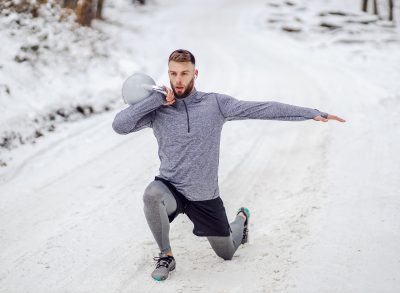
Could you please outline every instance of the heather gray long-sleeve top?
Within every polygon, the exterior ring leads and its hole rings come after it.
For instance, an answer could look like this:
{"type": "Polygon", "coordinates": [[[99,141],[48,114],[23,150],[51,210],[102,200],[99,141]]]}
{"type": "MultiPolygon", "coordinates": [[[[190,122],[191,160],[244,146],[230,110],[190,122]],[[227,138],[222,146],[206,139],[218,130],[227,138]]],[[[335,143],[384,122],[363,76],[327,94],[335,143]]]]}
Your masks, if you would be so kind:
{"type": "Polygon", "coordinates": [[[135,104],[128,107],[117,114],[112,125],[113,129],[120,134],[126,134],[140,130],[146,127],[151,127],[158,142],[158,154],[161,163],[158,176],[170,181],[187,199],[194,201],[200,201],[213,199],[219,196],[218,175],[220,140],[223,125],[226,121],[248,119],[262,119],[292,121],[299,121],[313,118],[319,115],[326,116],[327,114],[314,109],[289,105],[277,102],[259,102],[238,100],[230,96],[216,93],[204,93],[194,89],[190,95],[183,99],[177,99],[172,106],[165,106],[165,97],[161,94],[156,92],[147,98],[135,104]]]}

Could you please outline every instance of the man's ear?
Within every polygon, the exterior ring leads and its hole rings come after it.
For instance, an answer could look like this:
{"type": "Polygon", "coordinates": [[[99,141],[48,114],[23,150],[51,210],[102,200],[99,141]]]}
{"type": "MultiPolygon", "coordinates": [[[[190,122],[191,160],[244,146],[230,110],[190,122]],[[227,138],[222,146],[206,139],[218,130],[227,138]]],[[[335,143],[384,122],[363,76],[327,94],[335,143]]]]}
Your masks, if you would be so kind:
{"type": "Polygon", "coordinates": [[[194,72],[195,76],[195,80],[198,76],[198,69],[195,69],[195,74],[194,72]]]}

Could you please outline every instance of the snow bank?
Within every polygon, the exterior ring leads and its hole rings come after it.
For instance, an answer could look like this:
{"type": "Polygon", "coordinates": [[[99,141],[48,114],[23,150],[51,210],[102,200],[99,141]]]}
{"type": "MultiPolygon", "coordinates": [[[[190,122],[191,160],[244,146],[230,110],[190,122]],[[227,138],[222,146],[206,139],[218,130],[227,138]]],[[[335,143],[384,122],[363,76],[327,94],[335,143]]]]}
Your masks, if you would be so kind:
{"type": "Polygon", "coordinates": [[[39,138],[49,132],[55,131],[59,123],[83,118],[95,113],[99,113],[110,110],[120,99],[120,86],[125,78],[140,69],[137,60],[141,58],[132,51],[132,46],[140,36],[141,28],[134,23],[145,23],[146,15],[140,16],[151,8],[141,8],[133,5],[127,1],[107,1],[104,13],[105,21],[96,21],[92,28],[82,27],[74,22],[74,16],[66,14],[57,6],[52,4],[42,5],[38,12],[39,18],[27,13],[17,13],[9,9],[2,9],[0,21],[0,38],[2,45],[0,49],[0,152],[0,160],[6,161],[5,157],[9,150],[22,144],[35,142],[39,138]],[[118,22],[127,12],[132,20],[128,25],[118,22]],[[129,38],[133,43],[125,42],[129,38]]]}

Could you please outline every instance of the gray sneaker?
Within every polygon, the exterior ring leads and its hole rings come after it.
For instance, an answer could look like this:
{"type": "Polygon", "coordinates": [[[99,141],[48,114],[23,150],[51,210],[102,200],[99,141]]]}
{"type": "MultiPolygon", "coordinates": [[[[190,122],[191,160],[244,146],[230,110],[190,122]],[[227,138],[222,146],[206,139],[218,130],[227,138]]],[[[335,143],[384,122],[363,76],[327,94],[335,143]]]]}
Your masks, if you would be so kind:
{"type": "Polygon", "coordinates": [[[164,254],[159,253],[159,257],[154,257],[153,259],[157,262],[155,270],[151,273],[152,278],[158,281],[162,281],[167,279],[169,275],[169,273],[175,269],[176,265],[176,264],[175,260],[173,256],[169,256],[165,254],[164,254]]]}

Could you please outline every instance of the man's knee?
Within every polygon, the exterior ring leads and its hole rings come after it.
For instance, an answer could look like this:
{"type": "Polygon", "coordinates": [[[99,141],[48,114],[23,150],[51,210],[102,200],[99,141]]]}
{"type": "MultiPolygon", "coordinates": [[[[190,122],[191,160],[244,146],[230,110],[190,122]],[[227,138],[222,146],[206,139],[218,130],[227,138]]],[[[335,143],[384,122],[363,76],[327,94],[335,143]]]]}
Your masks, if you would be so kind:
{"type": "Polygon", "coordinates": [[[145,190],[143,196],[143,200],[145,205],[152,205],[161,203],[163,199],[163,195],[164,193],[162,189],[157,181],[154,181],[150,183],[145,190]]]}
{"type": "Polygon", "coordinates": [[[232,260],[235,251],[233,247],[231,237],[230,237],[229,237],[209,236],[208,239],[212,248],[216,254],[218,256],[225,260],[232,260]]]}
{"type": "Polygon", "coordinates": [[[215,251],[215,252],[217,255],[218,256],[225,260],[232,260],[234,253],[233,253],[226,251],[215,251]]]}

